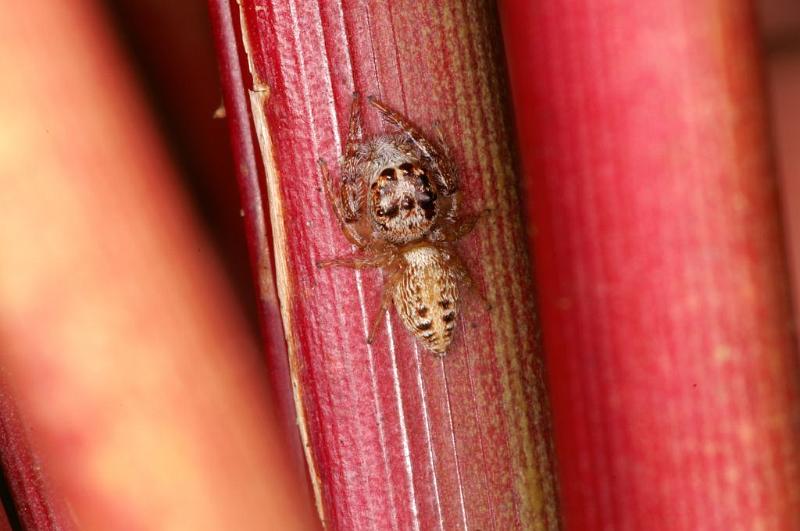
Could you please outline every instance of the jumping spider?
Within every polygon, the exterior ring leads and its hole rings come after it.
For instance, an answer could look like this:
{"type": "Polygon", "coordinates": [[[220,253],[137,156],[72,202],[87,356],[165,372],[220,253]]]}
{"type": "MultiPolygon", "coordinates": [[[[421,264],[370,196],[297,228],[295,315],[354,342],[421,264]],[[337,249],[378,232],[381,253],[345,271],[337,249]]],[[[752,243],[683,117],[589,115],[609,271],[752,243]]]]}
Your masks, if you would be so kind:
{"type": "Polygon", "coordinates": [[[459,283],[472,286],[471,278],[452,244],[465,235],[475,226],[480,214],[458,215],[458,172],[437,126],[437,141],[433,142],[403,116],[371,96],[367,99],[379,111],[384,121],[398,129],[396,133],[364,139],[358,94],[354,95],[349,118],[349,126],[339,184],[334,183],[323,160],[319,161],[326,192],[345,235],[359,250],[356,254],[322,261],[319,266],[340,266],[358,269],[380,267],[386,274],[380,309],[372,324],[367,341],[372,342],[389,304],[392,300],[405,327],[438,356],[443,356],[452,340],[459,299],[459,283]]]}

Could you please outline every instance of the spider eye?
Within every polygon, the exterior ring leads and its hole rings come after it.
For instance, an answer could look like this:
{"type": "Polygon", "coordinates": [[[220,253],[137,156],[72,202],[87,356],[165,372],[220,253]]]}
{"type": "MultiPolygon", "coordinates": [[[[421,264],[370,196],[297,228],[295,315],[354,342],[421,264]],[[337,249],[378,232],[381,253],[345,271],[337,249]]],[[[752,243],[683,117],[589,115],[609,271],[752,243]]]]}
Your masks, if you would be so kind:
{"type": "Polygon", "coordinates": [[[383,216],[385,215],[385,211],[382,207],[378,207],[376,210],[376,215],[379,216],[383,216]]]}
{"type": "Polygon", "coordinates": [[[394,168],[388,167],[390,168],[385,168],[381,173],[380,175],[384,177],[388,180],[394,180],[396,177],[396,172],[394,168]]]}

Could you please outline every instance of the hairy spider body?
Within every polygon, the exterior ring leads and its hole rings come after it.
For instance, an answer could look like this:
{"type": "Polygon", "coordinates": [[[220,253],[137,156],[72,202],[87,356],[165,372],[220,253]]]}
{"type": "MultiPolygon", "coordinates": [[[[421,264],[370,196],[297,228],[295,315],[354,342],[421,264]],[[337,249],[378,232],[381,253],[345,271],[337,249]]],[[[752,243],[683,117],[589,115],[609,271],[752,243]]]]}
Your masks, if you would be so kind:
{"type": "Polygon", "coordinates": [[[407,119],[374,98],[368,99],[386,122],[398,128],[398,133],[364,139],[358,97],[354,96],[339,184],[334,183],[323,160],[320,163],[325,189],[345,235],[361,251],[355,255],[322,261],[321,266],[339,266],[356,268],[381,267],[386,276],[380,311],[372,326],[367,342],[373,340],[384,313],[392,301],[404,325],[428,349],[441,356],[445,354],[453,338],[459,302],[459,283],[471,284],[471,279],[451,244],[471,231],[478,218],[476,214],[458,217],[458,173],[439,132],[437,144],[431,141],[407,119]]]}

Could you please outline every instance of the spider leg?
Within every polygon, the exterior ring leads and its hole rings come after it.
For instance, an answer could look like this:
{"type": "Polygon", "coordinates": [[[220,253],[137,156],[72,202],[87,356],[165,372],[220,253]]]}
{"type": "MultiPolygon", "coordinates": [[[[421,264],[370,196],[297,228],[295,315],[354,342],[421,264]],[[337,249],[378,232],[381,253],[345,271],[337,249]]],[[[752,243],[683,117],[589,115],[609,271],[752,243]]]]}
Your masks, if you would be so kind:
{"type": "Polygon", "coordinates": [[[320,159],[318,162],[322,176],[325,190],[327,197],[333,208],[340,225],[341,229],[347,238],[351,243],[360,247],[364,247],[366,243],[365,239],[359,233],[354,223],[359,219],[349,208],[346,208],[342,201],[342,189],[344,182],[337,191],[325,160],[320,159]]]}
{"type": "Polygon", "coordinates": [[[449,149],[447,144],[445,140],[444,134],[441,125],[441,121],[437,119],[433,122],[432,127],[436,133],[439,146],[439,148],[443,156],[449,157],[449,149]]]}
{"type": "Polygon", "coordinates": [[[360,95],[354,91],[350,110],[348,132],[346,143],[344,147],[344,153],[345,157],[350,157],[355,155],[359,146],[363,141],[363,124],[360,106],[360,95]]]}
{"type": "Polygon", "coordinates": [[[445,241],[455,241],[461,239],[472,231],[480,220],[492,211],[489,209],[483,209],[483,210],[464,215],[453,223],[445,227],[443,231],[445,241]]]}
{"type": "Polygon", "coordinates": [[[364,133],[359,94],[354,92],[350,110],[348,130],[346,139],[343,149],[343,159],[341,167],[341,181],[339,189],[339,197],[346,223],[352,223],[351,232],[362,247],[371,240],[370,233],[367,227],[360,223],[362,216],[367,194],[366,184],[364,180],[364,169],[365,159],[363,139],[364,133]]]}
{"type": "Polygon", "coordinates": [[[384,267],[389,266],[392,262],[392,258],[390,254],[382,253],[376,254],[358,254],[346,255],[318,261],[316,265],[320,268],[335,267],[344,267],[354,269],[362,269],[384,267]]]}
{"type": "Polygon", "coordinates": [[[448,191],[448,195],[452,194],[458,190],[459,186],[459,175],[455,164],[452,157],[441,126],[441,123],[437,120],[433,125],[437,138],[441,155],[438,164],[441,174],[441,178],[445,185],[444,189],[448,191]]]}
{"type": "Polygon", "coordinates": [[[454,271],[458,279],[467,290],[481,301],[486,311],[490,311],[492,307],[482,290],[478,288],[473,276],[472,276],[461,258],[454,252],[450,252],[448,262],[454,271]]]}
{"type": "Polygon", "coordinates": [[[370,104],[378,110],[386,122],[397,127],[410,138],[423,157],[430,163],[435,172],[440,189],[445,196],[451,195],[458,190],[458,173],[445,147],[438,147],[428,140],[419,128],[398,112],[392,109],[372,95],[368,97],[370,104]]]}
{"type": "Polygon", "coordinates": [[[397,283],[401,280],[403,271],[401,268],[397,268],[389,277],[384,284],[381,300],[381,305],[371,325],[367,341],[368,344],[372,344],[375,338],[389,306],[393,299],[394,289],[397,283]]]}

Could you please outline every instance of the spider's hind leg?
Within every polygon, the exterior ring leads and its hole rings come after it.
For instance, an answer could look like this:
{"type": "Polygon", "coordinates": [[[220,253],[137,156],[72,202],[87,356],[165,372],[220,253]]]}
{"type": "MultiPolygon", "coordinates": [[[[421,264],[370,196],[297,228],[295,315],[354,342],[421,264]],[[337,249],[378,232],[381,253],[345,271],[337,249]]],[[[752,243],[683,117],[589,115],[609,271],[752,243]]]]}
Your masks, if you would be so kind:
{"type": "Polygon", "coordinates": [[[401,280],[403,271],[401,268],[396,268],[384,282],[383,291],[381,297],[381,304],[379,309],[371,324],[367,341],[368,344],[372,344],[376,336],[381,324],[390,304],[393,300],[395,286],[401,280]]]}
{"type": "Polygon", "coordinates": [[[354,269],[380,268],[389,266],[392,262],[391,254],[383,253],[355,253],[357,254],[346,255],[318,261],[317,266],[321,268],[334,267],[344,267],[354,269]]]}
{"type": "Polygon", "coordinates": [[[483,290],[479,288],[473,277],[461,258],[453,252],[449,254],[448,263],[455,273],[457,278],[466,289],[470,293],[477,297],[482,303],[487,312],[491,310],[492,306],[485,295],[483,290]]]}

